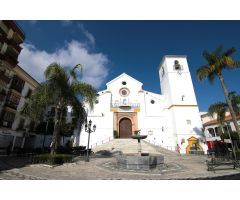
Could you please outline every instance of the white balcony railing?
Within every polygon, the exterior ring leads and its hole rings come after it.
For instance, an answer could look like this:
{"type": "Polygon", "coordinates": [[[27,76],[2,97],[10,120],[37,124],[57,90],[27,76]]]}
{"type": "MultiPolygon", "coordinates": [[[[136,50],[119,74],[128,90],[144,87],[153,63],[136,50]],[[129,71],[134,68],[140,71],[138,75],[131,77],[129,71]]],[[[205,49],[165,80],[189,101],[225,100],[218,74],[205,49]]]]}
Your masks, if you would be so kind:
{"type": "Polygon", "coordinates": [[[125,102],[114,102],[116,103],[112,103],[111,106],[113,108],[130,107],[131,108],[139,108],[140,107],[140,103],[125,102]]]}

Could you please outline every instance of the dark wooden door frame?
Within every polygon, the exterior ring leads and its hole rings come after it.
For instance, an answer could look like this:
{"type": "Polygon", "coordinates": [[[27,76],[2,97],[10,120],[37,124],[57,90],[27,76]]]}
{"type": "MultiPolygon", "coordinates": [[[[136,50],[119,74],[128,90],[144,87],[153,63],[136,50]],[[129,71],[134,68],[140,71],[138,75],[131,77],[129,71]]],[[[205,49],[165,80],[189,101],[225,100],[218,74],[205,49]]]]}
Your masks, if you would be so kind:
{"type": "Polygon", "coordinates": [[[130,119],[128,118],[122,118],[119,122],[119,134],[120,138],[131,138],[132,134],[132,123],[130,119]]]}

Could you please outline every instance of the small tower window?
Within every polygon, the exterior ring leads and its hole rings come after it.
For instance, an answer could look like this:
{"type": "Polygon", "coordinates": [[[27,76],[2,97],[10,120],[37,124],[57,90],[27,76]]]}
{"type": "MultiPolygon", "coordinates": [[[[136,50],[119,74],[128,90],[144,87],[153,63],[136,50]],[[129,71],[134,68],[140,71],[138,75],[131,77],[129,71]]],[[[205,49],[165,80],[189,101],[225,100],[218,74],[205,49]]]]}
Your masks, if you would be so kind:
{"type": "Polygon", "coordinates": [[[178,60],[175,60],[174,63],[174,70],[182,70],[182,66],[180,64],[178,60]]]}
{"type": "Polygon", "coordinates": [[[98,104],[99,102],[99,100],[97,100],[96,99],[95,104],[98,104]]]}
{"type": "Polygon", "coordinates": [[[191,120],[186,120],[187,124],[187,125],[191,125],[191,120]]]}
{"type": "Polygon", "coordinates": [[[163,66],[162,68],[162,74],[161,72],[162,77],[163,77],[165,73],[164,68],[163,66]]]}
{"type": "Polygon", "coordinates": [[[122,85],[126,85],[127,84],[126,81],[122,81],[122,85]]]}

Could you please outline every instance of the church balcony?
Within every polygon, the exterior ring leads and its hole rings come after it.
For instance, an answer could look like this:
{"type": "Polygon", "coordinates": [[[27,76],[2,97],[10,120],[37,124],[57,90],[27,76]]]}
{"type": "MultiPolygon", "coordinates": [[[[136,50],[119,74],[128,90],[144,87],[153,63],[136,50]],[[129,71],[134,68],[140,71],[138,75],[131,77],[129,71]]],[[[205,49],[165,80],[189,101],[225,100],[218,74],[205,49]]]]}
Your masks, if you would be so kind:
{"type": "Polygon", "coordinates": [[[120,102],[116,103],[113,103],[111,104],[111,108],[118,108],[127,110],[130,109],[136,108],[140,108],[140,103],[136,103],[124,102],[120,102]]]}

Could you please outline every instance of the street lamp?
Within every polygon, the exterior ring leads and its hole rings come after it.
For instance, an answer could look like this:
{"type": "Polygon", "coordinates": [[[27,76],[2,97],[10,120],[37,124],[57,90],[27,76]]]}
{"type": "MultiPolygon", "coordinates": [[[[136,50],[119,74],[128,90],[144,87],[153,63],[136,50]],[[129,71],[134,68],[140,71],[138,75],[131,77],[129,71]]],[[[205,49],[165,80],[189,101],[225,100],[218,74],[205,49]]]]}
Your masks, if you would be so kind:
{"type": "Polygon", "coordinates": [[[96,125],[93,125],[93,130],[91,126],[92,126],[92,122],[90,119],[89,122],[85,124],[85,132],[88,132],[88,137],[87,152],[87,156],[85,161],[88,162],[89,162],[89,148],[90,134],[91,133],[96,131],[96,125]]]}

